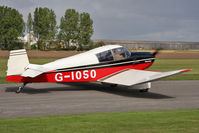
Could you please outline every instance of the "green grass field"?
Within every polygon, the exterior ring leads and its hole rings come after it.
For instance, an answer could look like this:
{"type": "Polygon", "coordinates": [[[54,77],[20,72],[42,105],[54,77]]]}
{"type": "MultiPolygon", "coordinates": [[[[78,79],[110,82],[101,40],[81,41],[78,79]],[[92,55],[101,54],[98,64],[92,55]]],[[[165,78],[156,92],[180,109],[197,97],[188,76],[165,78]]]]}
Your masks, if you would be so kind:
{"type": "MultiPolygon", "coordinates": [[[[157,59],[153,65],[149,69],[149,70],[160,71],[168,71],[182,69],[194,69],[190,72],[184,73],[179,75],[170,77],[163,80],[199,80],[199,59],[157,59]]],[[[8,83],[5,81],[6,75],[7,63],[7,59],[3,58],[0,58],[0,83],[8,83]]],[[[50,62],[56,60],[55,58],[42,58],[38,59],[34,58],[31,58],[30,61],[31,63],[36,64],[42,64],[50,62]]]]}
{"type": "Polygon", "coordinates": [[[192,71],[181,74],[174,76],[169,77],[165,79],[162,80],[199,80],[199,59],[157,59],[155,62],[148,70],[159,71],[163,71],[161,72],[168,71],[183,69],[192,69],[192,71]]]}
{"type": "Polygon", "coordinates": [[[101,113],[93,114],[71,115],[58,116],[42,117],[36,117],[18,118],[14,118],[0,119],[0,132],[3,133],[113,133],[111,132],[118,133],[144,133],[148,132],[153,133],[195,133],[199,132],[199,110],[178,110],[176,111],[162,111],[140,112],[136,112],[114,113],[101,113]]]}

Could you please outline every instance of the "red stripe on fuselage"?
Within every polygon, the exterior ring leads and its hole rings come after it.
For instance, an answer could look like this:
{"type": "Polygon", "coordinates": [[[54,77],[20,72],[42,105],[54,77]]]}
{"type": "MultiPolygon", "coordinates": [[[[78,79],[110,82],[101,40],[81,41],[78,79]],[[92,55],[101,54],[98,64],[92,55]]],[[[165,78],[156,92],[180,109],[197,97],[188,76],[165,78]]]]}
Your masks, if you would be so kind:
{"type": "Polygon", "coordinates": [[[151,63],[145,63],[134,65],[130,65],[114,67],[102,68],[96,69],[82,70],[76,71],[72,71],[53,73],[45,73],[38,76],[34,78],[27,77],[23,77],[18,75],[7,76],[6,80],[8,81],[23,82],[77,82],[92,81],[96,81],[109,75],[120,71],[126,69],[135,69],[142,70],[147,68],[152,65],[153,62],[149,62],[151,63]]]}

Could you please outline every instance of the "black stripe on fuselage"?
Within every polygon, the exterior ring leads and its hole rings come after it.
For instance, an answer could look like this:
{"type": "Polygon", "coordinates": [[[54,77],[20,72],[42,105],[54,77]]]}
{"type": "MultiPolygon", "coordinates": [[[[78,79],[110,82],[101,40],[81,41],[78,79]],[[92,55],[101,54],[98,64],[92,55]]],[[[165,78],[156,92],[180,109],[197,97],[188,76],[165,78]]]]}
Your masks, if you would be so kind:
{"type": "Polygon", "coordinates": [[[80,66],[76,67],[72,67],[68,68],[58,69],[56,71],[50,72],[46,72],[49,73],[56,73],[60,72],[75,71],[82,70],[97,69],[104,68],[115,67],[129,65],[134,65],[146,63],[152,62],[156,59],[154,58],[140,58],[140,59],[136,57],[137,58],[132,57],[134,58],[131,57],[126,59],[116,61],[112,61],[101,63],[89,65],[80,66]]]}

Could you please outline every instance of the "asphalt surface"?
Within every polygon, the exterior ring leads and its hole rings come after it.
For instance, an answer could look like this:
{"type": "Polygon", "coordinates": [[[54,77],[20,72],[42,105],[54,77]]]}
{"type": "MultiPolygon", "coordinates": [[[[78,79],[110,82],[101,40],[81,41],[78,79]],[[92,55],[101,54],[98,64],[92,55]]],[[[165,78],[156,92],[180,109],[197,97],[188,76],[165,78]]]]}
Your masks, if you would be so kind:
{"type": "Polygon", "coordinates": [[[85,113],[106,112],[119,112],[155,110],[164,110],[187,109],[199,109],[199,81],[195,80],[196,81],[160,81],[152,83],[152,88],[146,93],[141,93],[137,90],[134,90],[121,86],[114,88],[105,87],[100,84],[92,83],[65,84],[48,83],[32,84],[28,84],[21,94],[16,94],[15,91],[17,88],[16,84],[0,84],[0,118],[16,117],[33,116],[43,116],[67,114],[81,114],[85,113]]]}

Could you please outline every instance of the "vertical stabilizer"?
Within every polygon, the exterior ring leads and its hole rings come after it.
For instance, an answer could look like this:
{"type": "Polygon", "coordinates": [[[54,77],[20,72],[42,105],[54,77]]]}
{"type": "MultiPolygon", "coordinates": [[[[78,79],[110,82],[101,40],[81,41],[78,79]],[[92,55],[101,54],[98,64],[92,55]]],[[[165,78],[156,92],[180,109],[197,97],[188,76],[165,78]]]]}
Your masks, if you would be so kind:
{"type": "Polygon", "coordinates": [[[14,50],[10,51],[10,55],[8,61],[7,68],[8,66],[7,72],[7,76],[12,75],[20,75],[25,71],[25,67],[29,65],[29,62],[27,54],[25,49],[20,49],[22,50],[14,50]]]}

